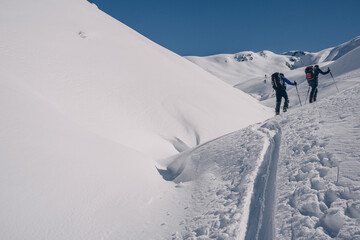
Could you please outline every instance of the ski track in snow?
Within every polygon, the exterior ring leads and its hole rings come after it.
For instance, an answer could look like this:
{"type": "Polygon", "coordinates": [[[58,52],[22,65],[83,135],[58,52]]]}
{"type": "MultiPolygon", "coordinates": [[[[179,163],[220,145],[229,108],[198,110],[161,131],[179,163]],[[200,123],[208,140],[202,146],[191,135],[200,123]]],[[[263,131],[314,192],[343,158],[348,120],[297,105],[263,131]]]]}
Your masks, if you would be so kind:
{"type": "Polygon", "coordinates": [[[248,222],[248,226],[245,238],[246,240],[259,239],[267,239],[272,238],[273,234],[274,222],[273,216],[275,192],[276,188],[275,185],[277,165],[281,136],[281,130],[279,126],[276,122],[269,122],[263,126],[262,131],[269,131],[268,129],[273,130],[265,136],[269,138],[269,142],[266,153],[263,157],[262,165],[255,181],[249,216],[248,222]]]}
{"type": "Polygon", "coordinates": [[[345,90],[334,96],[301,108],[295,108],[290,112],[271,119],[261,125],[259,124],[227,135],[184,152],[178,159],[183,165],[174,180],[180,190],[188,193],[185,210],[186,214],[177,231],[172,235],[172,239],[316,239],[360,239],[360,173],[360,152],[358,144],[360,139],[360,106],[352,103],[360,101],[360,85],[353,88],[345,90]]]}
{"type": "MultiPolygon", "coordinates": [[[[180,155],[171,169],[171,164],[167,171],[159,170],[165,178],[178,182],[177,188],[181,191],[188,193],[188,199],[184,200],[187,204],[184,208],[187,217],[181,221],[178,231],[172,235],[172,239],[245,239],[249,218],[253,218],[252,213],[255,209],[252,203],[255,188],[260,185],[257,179],[266,179],[267,184],[263,186],[259,205],[265,205],[261,209],[265,217],[263,221],[267,221],[268,214],[272,216],[276,171],[276,161],[277,155],[280,130],[276,122],[257,125],[233,133],[202,145],[180,155]]],[[[255,235],[262,231],[267,231],[272,229],[265,226],[269,225],[259,221],[259,231],[256,230],[255,235]]],[[[250,232],[246,239],[253,239],[250,232]]]]}
{"type": "Polygon", "coordinates": [[[177,178],[173,181],[183,182],[178,184],[179,191],[188,191],[189,195],[185,209],[187,217],[181,223],[180,230],[174,233],[172,239],[242,239],[245,235],[249,213],[250,202],[255,179],[265,153],[267,148],[266,138],[264,138],[265,133],[250,127],[245,129],[228,135],[224,137],[200,146],[194,149],[188,154],[186,154],[186,166],[195,166],[196,173],[189,174],[190,169],[184,168],[177,178]],[[189,175],[192,176],[190,180],[189,175]]]}
{"type": "Polygon", "coordinates": [[[248,194],[247,194],[245,202],[243,209],[244,209],[244,213],[242,217],[242,220],[239,227],[240,229],[237,239],[241,240],[246,238],[245,237],[249,234],[248,233],[249,224],[248,223],[253,214],[252,211],[253,210],[252,205],[254,196],[254,188],[256,192],[256,184],[257,180],[262,173],[260,167],[264,164],[263,162],[267,155],[270,148],[272,147],[271,136],[275,134],[273,131],[269,131],[269,129],[259,128],[254,127],[253,130],[258,132],[263,137],[264,141],[263,148],[261,153],[258,159],[258,165],[256,171],[254,171],[251,177],[253,183],[249,186],[248,194]]]}

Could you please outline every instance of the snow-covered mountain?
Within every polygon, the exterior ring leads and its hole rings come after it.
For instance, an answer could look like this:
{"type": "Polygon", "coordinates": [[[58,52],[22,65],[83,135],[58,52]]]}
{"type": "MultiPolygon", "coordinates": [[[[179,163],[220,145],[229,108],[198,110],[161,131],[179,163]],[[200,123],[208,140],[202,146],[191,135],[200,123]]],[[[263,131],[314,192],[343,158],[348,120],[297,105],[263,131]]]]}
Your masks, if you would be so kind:
{"type": "Polygon", "coordinates": [[[360,36],[351,40],[336,47],[325,49],[321,51],[313,53],[304,51],[296,50],[290,51],[280,54],[276,54],[270,51],[253,52],[247,51],[234,54],[222,54],[204,57],[188,56],[187,59],[193,62],[209,72],[233,86],[249,81],[258,81],[259,79],[264,80],[265,76],[269,77],[272,73],[277,71],[282,72],[288,72],[293,69],[300,68],[310,65],[319,64],[336,60],[360,46],[360,36]]]}
{"type": "Polygon", "coordinates": [[[250,81],[255,78],[264,78],[265,74],[270,75],[268,74],[272,73],[274,68],[279,71],[284,72],[289,70],[292,57],[276,54],[270,51],[263,51],[255,53],[250,51],[246,51],[235,54],[222,54],[205,57],[188,56],[186,58],[220,79],[233,86],[246,81],[250,81]]]}
{"type": "Polygon", "coordinates": [[[231,78],[235,85],[261,100],[262,106],[257,100],[225,83],[187,60],[161,47],[105,14],[85,0],[14,0],[0,2],[0,225],[0,239],[88,239],[141,239],[231,239],[360,239],[359,222],[360,217],[359,136],[360,46],[336,58],[346,50],[339,50],[330,62],[320,63],[321,67],[330,66],[337,80],[338,93],[330,76],[321,78],[318,103],[299,107],[295,89],[289,87],[290,105],[289,113],[268,119],[273,113],[274,100],[269,83],[264,84],[263,75],[273,71],[275,64],[289,79],[299,81],[300,96],[306,95],[307,87],[303,77],[303,68],[290,69],[292,62],[288,59],[302,54],[293,52],[294,56],[279,55],[266,51],[259,53],[243,52],[228,58],[227,66],[222,55],[211,66],[223,76],[231,78]],[[243,81],[236,81],[236,73],[244,77],[243,81]],[[228,66],[229,73],[221,68],[228,66]]]}

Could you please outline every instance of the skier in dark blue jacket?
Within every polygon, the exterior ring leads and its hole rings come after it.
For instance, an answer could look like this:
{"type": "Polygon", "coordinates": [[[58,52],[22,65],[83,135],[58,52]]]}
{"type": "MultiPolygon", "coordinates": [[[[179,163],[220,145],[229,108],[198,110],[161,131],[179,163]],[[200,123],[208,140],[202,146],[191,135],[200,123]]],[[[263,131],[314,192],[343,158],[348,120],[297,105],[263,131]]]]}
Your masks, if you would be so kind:
{"type": "Polygon", "coordinates": [[[319,67],[319,65],[315,65],[314,70],[314,79],[312,80],[308,80],[309,87],[311,87],[311,90],[309,98],[309,103],[315,102],[317,100],[318,86],[318,77],[320,73],[323,75],[325,75],[329,73],[330,72],[330,68],[325,72],[322,71],[319,67]]]}
{"type": "Polygon", "coordinates": [[[273,88],[275,89],[276,93],[276,101],[275,114],[278,115],[279,115],[280,111],[280,107],[282,98],[285,100],[283,108],[283,112],[286,112],[288,108],[289,103],[289,99],[286,90],[286,83],[288,83],[290,85],[297,85],[297,83],[296,81],[292,82],[283,76],[285,75],[281,73],[274,73],[272,76],[273,88]]]}

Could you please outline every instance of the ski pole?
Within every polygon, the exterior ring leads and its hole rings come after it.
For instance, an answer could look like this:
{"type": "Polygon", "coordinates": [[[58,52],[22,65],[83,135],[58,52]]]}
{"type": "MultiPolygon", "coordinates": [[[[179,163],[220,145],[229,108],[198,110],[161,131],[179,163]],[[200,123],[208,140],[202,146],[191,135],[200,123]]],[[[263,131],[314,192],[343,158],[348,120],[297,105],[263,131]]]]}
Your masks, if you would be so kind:
{"type": "Polygon", "coordinates": [[[310,89],[310,87],[309,85],[306,97],[305,104],[303,105],[307,105],[306,104],[308,97],[310,89]]]}
{"type": "Polygon", "coordinates": [[[301,100],[299,95],[299,91],[298,90],[297,85],[295,85],[297,93],[301,107],[302,105],[301,100]]]}
{"type": "Polygon", "coordinates": [[[334,82],[338,92],[339,92],[339,90],[337,86],[336,82],[333,76],[331,71],[329,72],[334,82]]]}

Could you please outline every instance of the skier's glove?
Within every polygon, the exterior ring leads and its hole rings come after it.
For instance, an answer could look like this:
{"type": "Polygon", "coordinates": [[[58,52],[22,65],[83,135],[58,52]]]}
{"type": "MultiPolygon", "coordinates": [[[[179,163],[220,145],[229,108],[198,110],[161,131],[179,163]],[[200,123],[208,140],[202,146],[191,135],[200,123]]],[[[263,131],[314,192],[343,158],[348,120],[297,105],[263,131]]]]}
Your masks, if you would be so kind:
{"type": "Polygon", "coordinates": [[[294,80],[294,85],[297,86],[297,82],[295,81],[294,80]]]}

